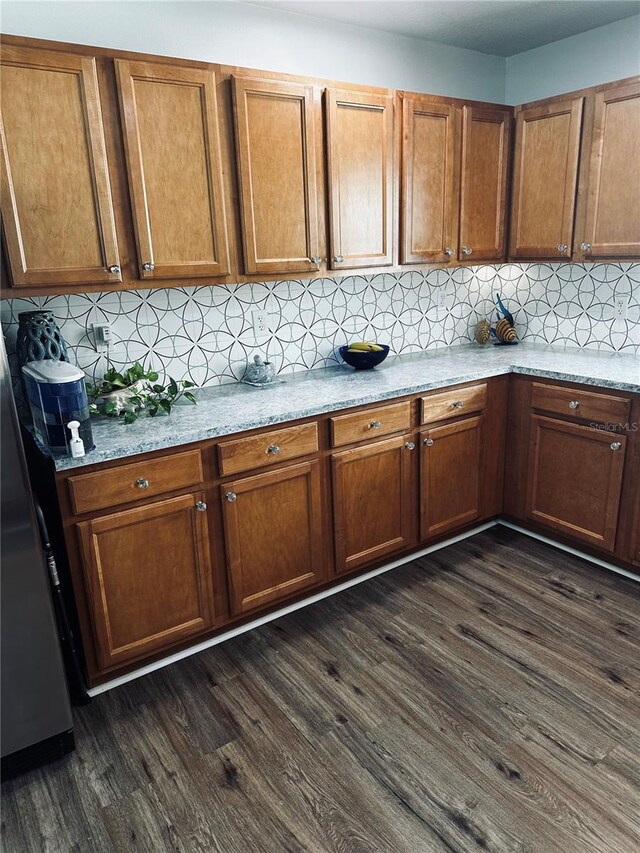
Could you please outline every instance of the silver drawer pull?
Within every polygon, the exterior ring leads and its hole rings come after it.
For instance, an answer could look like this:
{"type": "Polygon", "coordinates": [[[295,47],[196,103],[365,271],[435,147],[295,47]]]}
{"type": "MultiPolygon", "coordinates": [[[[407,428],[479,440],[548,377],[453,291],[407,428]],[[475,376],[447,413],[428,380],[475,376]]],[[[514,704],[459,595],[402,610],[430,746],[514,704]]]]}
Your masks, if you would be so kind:
{"type": "Polygon", "coordinates": [[[344,257],[341,255],[335,255],[333,259],[335,263],[343,263],[344,261],[344,257]]]}
{"type": "Polygon", "coordinates": [[[322,258],[319,256],[312,256],[309,260],[314,264],[319,265],[321,264],[322,258]]]}
{"type": "Polygon", "coordinates": [[[369,429],[377,429],[381,428],[382,424],[381,421],[377,420],[373,420],[368,425],[369,429]]]}
{"type": "Polygon", "coordinates": [[[415,449],[415,443],[412,441],[407,441],[404,446],[407,450],[411,451],[415,449]]]}
{"type": "Polygon", "coordinates": [[[135,486],[140,489],[147,489],[150,485],[148,480],[144,478],[138,478],[135,482],[135,486]]]}
{"type": "Polygon", "coordinates": [[[471,247],[466,247],[466,246],[462,248],[462,251],[463,255],[467,256],[471,255],[473,250],[472,249],[471,247]]]}
{"type": "Polygon", "coordinates": [[[582,242],[580,247],[582,252],[586,254],[590,253],[592,249],[592,247],[591,243],[587,242],[582,242]]]}
{"type": "Polygon", "coordinates": [[[280,448],[279,446],[274,444],[274,445],[269,446],[267,450],[267,453],[273,455],[278,455],[280,452],[280,448]]]}
{"type": "Polygon", "coordinates": [[[237,498],[237,494],[231,491],[225,494],[225,497],[228,502],[235,502],[237,498]]]}
{"type": "Polygon", "coordinates": [[[430,438],[426,438],[422,441],[424,445],[429,447],[433,446],[434,442],[434,440],[430,438]]]}
{"type": "Polygon", "coordinates": [[[120,274],[121,270],[119,265],[114,265],[109,266],[109,272],[114,275],[116,275],[120,274]]]}
{"type": "Polygon", "coordinates": [[[143,271],[148,272],[153,272],[155,268],[155,266],[153,262],[145,262],[143,265],[143,271]]]}
{"type": "Polygon", "coordinates": [[[610,449],[613,451],[619,451],[622,445],[620,441],[615,441],[610,444],[610,449]]]}
{"type": "Polygon", "coordinates": [[[580,405],[579,401],[570,401],[569,404],[569,408],[573,410],[574,410],[578,409],[580,405]]]}
{"type": "Polygon", "coordinates": [[[563,254],[567,253],[568,247],[568,245],[564,243],[560,243],[562,244],[558,244],[557,248],[559,252],[563,254]]]}
{"type": "Polygon", "coordinates": [[[447,257],[452,257],[455,253],[454,249],[452,248],[445,248],[444,252],[447,257]]]}
{"type": "Polygon", "coordinates": [[[457,400],[452,403],[452,407],[455,409],[459,409],[463,408],[464,404],[465,403],[461,400],[457,400]]]}
{"type": "Polygon", "coordinates": [[[196,505],[196,509],[200,512],[205,512],[207,509],[207,504],[203,501],[197,501],[195,507],[196,505]]]}

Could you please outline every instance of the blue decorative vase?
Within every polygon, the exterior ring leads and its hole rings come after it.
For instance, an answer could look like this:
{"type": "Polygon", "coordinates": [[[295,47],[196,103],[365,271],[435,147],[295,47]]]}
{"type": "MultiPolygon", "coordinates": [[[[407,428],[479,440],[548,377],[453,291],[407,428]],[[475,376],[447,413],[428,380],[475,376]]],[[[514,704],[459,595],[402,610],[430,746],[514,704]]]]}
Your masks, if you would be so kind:
{"type": "Polygon", "coordinates": [[[20,367],[29,362],[44,360],[69,361],[66,344],[52,312],[44,310],[22,312],[18,315],[19,325],[17,336],[16,347],[18,362],[20,367]]]}

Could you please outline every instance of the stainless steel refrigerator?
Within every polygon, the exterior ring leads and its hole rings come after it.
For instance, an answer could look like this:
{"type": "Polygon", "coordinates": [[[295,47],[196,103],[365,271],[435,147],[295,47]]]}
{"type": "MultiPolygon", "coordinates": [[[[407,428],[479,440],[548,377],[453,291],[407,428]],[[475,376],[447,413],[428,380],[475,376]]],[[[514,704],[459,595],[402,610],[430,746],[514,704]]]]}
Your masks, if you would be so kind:
{"type": "Polygon", "coordinates": [[[1,724],[0,739],[3,779],[71,751],[74,747],[71,712],[45,557],[37,524],[3,338],[0,334],[1,544],[0,554],[1,634],[1,724]]]}

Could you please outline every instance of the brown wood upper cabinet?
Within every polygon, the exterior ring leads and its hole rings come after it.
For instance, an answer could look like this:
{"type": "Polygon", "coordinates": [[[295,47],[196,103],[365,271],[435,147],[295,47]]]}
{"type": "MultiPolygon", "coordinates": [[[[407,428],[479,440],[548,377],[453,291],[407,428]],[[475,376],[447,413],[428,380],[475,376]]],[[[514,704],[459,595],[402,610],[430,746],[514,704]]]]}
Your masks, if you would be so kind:
{"type": "Polygon", "coordinates": [[[419,263],[445,261],[457,256],[457,231],[458,223],[456,145],[459,111],[455,106],[420,98],[404,97],[402,103],[403,125],[403,140],[401,186],[401,263],[419,263]]]}
{"type": "Polygon", "coordinates": [[[1,106],[2,169],[1,202],[4,235],[12,282],[16,286],[120,282],[121,276],[95,61],[93,57],[6,45],[2,45],[1,106]]]}
{"type": "Polygon", "coordinates": [[[576,252],[586,258],[613,257],[636,257],[640,255],[640,179],[637,174],[640,161],[640,78],[634,82],[611,87],[594,95],[593,125],[585,144],[583,175],[581,182],[583,205],[581,221],[578,230],[576,252]]]}
{"type": "Polygon", "coordinates": [[[206,508],[203,492],[163,500],[132,509],[98,517],[76,525],[78,529],[97,654],[101,667],[106,668],[170,646],[211,626],[214,622],[211,561],[206,508]]]}
{"type": "Polygon", "coordinates": [[[580,145],[580,139],[584,97],[557,99],[540,106],[517,107],[515,112],[516,136],[511,226],[510,255],[516,258],[543,257],[562,259],[571,257],[572,251],[576,190],[580,145]]]}
{"type": "Polygon", "coordinates": [[[335,270],[392,265],[393,261],[393,176],[394,162],[393,139],[393,95],[331,89],[326,89],[330,247],[328,266],[335,270]]]}
{"type": "Polygon", "coordinates": [[[444,262],[454,260],[503,259],[506,251],[505,243],[508,170],[511,127],[511,108],[492,108],[469,105],[461,107],[430,99],[405,96],[402,101],[403,121],[401,187],[401,263],[444,262]]]}
{"type": "Polygon", "coordinates": [[[182,278],[225,275],[229,269],[216,98],[216,78],[214,72],[183,66],[144,62],[132,62],[115,59],[140,273],[143,279],[182,278]]]}
{"type": "Polygon", "coordinates": [[[467,105],[462,108],[462,138],[460,204],[459,255],[460,260],[491,260],[504,258],[506,254],[506,232],[508,175],[512,119],[511,110],[487,108],[467,105]]]}
{"type": "Polygon", "coordinates": [[[321,263],[318,228],[318,202],[316,168],[316,112],[313,87],[271,80],[233,77],[233,87],[237,157],[240,186],[240,198],[245,272],[250,273],[296,272],[318,270],[321,263]]]}

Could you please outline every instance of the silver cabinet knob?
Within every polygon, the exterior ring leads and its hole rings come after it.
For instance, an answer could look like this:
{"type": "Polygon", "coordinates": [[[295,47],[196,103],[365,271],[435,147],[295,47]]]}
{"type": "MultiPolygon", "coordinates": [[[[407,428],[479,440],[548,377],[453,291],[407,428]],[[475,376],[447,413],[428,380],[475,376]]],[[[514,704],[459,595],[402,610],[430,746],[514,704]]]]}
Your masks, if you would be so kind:
{"type": "Polygon", "coordinates": [[[558,244],[557,248],[560,253],[567,253],[568,248],[567,244],[561,243],[562,244],[558,244]]]}
{"type": "Polygon", "coordinates": [[[615,441],[610,444],[610,449],[613,451],[617,451],[621,448],[622,444],[618,441],[615,441]]]}
{"type": "Polygon", "coordinates": [[[197,510],[200,512],[205,512],[207,509],[207,504],[203,501],[197,501],[195,505],[197,510]]]}
{"type": "Polygon", "coordinates": [[[582,242],[580,246],[581,251],[586,254],[591,252],[592,247],[591,243],[587,242],[582,242]]]}
{"type": "Polygon", "coordinates": [[[463,247],[462,248],[462,254],[466,256],[472,255],[472,251],[473,251],[471,247],[465,247],[467,246],[463,247]]]}
{"type": "Polygon", "coordinates": [[[338,255],[333,257],[333,259],[335,263],[342,263],[344,262],[344,258],[342,255],[338,255]]]}
{"type": "Polygon", "coordinates": [[[455,409],[459,409],[463,408],[464,404],[465,403],[461,400],[457,400],[453,401],[452,406],[455,409]]]}
{"type": "Polygon", "coordinates": [[[455,253],[454,249],[450,248],[445,248],[444,253],[446,255],[449,257],[452,257],[455,253]]]}
{"type": "Polygon", "coordinates": [[[135,486],[140,489],[147,489],[150,485],[148,480],[144,478],[138,478],[135,482],[135,486]]]}
{"type": "Polygon", "coordinates": [[[153,272],[155,268],[155,267],[154,263],[150,262],[145,262],[143,265],[143,271],[148,272],[153,272]]]}
{"type": "Polygon", "coordinates": [[[422,441],[424,445],[429,447],[433,446],[434,442],[434,440],[430,438],[426,438],[422,441]]]}
{"type": "Polygon", "coordinates": [[[379,429],[382,425],[381,421],[377,420],[374,420],[369,423],[368,428],[371,429],[379,429]]]}
{"type": "Polygon", "coordinates": [[[314,256],[310,258],[310,261],[314,264],[319,265],[323,259],[319,256],[314,256]]]}
{"type": "Polygon", "coordinates": [[[569,408],[573,410],[577,410],[578,409],[580,405],[579,401],[574,400],[569,402],[569,408]]]}
{"type": "Polygon", "coordinates": [[[409,441],[405,443],[405,449],[409,450],[411,451],[415,449],[415,444],[413,441],[409,441]]]}
{"type": "Polygon", "coordinates": [[[230,491],[225,494],[226,501],[231,502],[235,502],[237,498],[237,496],[235,492],[230,491]]]}
{"type": "Polygon", "coordinates": [[[121,269],[119,265],[111,265],[109,268],[109,272],[112,274],[116,275],[120,274],[121,270],[121,269]]]}
{"type": "Polygon", "coordinates": [[[274,444],[274,445],[269,446],[267,450],[267,453],[273,455],[278,455],[280,452],[280,448],[279,446],[274,444]]]}

